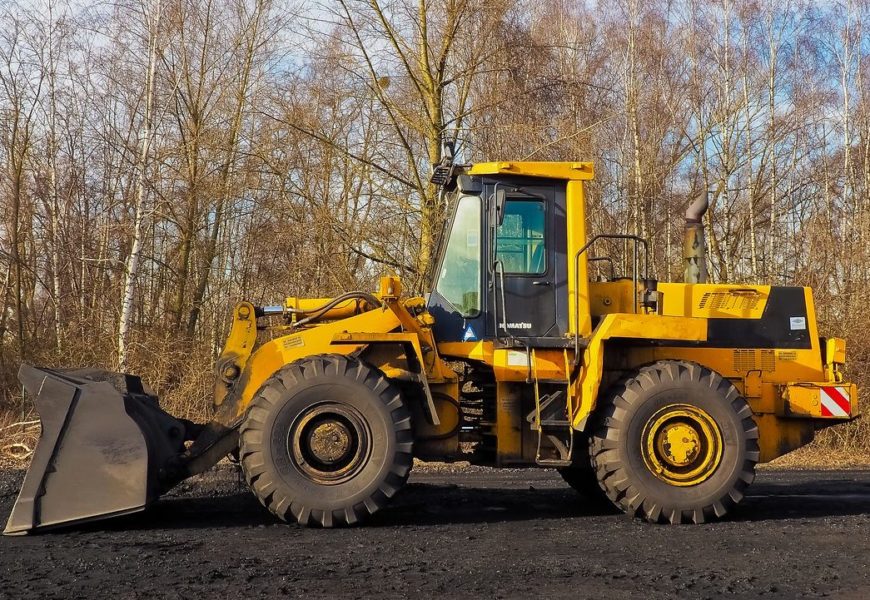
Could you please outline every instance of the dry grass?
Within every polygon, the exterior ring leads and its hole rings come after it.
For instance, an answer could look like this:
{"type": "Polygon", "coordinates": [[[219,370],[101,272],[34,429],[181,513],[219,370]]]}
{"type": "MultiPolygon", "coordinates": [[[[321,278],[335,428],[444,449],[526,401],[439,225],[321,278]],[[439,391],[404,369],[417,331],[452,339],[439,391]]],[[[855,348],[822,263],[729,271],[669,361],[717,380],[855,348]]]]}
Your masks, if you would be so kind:
{"type": "Polygon", "coordinates": [[[38,417],[34,414],[28,414],[23,421],[20,414],[7,411],[0,414],[0,467],[23,467],[29,464],[30,458],[38,440],[40,431],[38,417]]]}
{"type": "Polygon", "coordinates": [[[775,460],[770,463],[770,467],[777,468],[800,469],[808,468],[817,469],[870,468],[870,418],[866,417],[847,424],[841,424],[818,432],[815,440],[810,444],[775,460]]]}
{"type": "MultiPolygon", "coordinates": [[[[206,422],[210,419],[213,382],[213,358],[208,350],[185,341],[180,341],[159,331],[151,331],[146,335],[142,334],[134,340],[129,372],[136,374],[160,397],[160,404],[169,414],[199,422],[206,422]]],[[[11,372],[4,373],[5,403],[0,402],[0,467],[26,467],[38,439],[40,430],[37,416],[30,399],[22,399],[21,388],[11,372]]],[[[61,362],[50,356],[33,357],[34,364],[62,365],[67,368],[91,367],[112,370],[112,365],[73,349],[70,354],[79,357],[75,362],[61,362]]]]}
{"type": "Polygon", "coordinates": [[[214,364],[215,358],[204,344],[197,344],[187,340],[181,340],[164,332],[152,331],[147,334],[138,333],[141,337],[137,342],[130,358],[128,372],[138,375],[160,398],[161,407],[172,415],[198,422],[207,422],[211,417],[211,404],[214,382],[214,364]]]}
{"type": "Polygon", "coordinates": [[[848,469],[870,469],[870,450],[848,450],[831,448],[817,441],[808,445],[779,458],[761,467],[763,469],[788,469],[792,470],[811,469],[829,470],[848,469]]]}

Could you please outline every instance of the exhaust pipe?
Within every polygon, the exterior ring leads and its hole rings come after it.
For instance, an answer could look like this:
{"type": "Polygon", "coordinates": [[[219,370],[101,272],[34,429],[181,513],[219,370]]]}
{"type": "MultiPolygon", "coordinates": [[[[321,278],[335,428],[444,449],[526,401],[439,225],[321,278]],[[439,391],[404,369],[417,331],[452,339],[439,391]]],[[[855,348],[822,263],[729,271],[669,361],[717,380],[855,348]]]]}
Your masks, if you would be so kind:
{"type": "Polygon", "coordinates": [[[683,255],[685,262],[684,283],[705,283],[707,279],[705,234],[702,219],[709,206],[709,191],[706,191],[688,206],[685,216],[683,255]]]}

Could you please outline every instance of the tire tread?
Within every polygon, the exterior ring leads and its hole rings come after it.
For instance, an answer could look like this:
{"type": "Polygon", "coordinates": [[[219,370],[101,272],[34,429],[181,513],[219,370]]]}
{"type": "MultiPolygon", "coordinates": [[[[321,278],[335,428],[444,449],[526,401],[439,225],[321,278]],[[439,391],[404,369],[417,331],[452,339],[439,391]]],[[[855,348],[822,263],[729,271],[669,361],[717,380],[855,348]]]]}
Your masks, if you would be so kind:
{"type": "Polygon", "coordinates": [[[589,441],[590,460],[600,482],[608,497],[626,513],[654,523],[700,523],[724,518],[743,499],[746,488],[754,481],[756,464],[760,456],[757,427],[750,407],[731,382],[709,369],[693,362],[669,360],[658,362],[642,367],[632,375],[624,378],[613,386],[600,404],[589,441]],[[632,481],[616,449],[618,434],[626,416],[634,405],[643,401],[645,391],[663,381],[681,382],[696,381],[707,385],[718,392],[734,412],[744,431],[744,460],[733,486],[712,502],[687,509],[675,506],[667,506],[660,500],[645,497],[643,491],[632,481]]]}
{"type": "Polygon", "coordinates": [[[407,481],[413,462],[413,440],[411,415],[395,386],[376,369],[353,357],[327,354],[311,356],[283,367],[265,382],[250,404],[247,415],[240,428],[240,453],[242,469],[249,487],[264,506],[281,520],[288,521],[292,519],[304,526],[314,525],[326,528],[357,524],[382,509],[407,481]],[[275,469],[264,460],[264,448],[268,438],[264,430],[267,415],[274,409],[294,386],[306,380],[325,375],[341,376],[362,384],[374,392],[388,409],[396,439],[396,451],[386,477],[370,496],[353,505],[331,510],[318,509],[293,498],[290,492],[275,483],[277,475],[271,472],[275,469]]]}

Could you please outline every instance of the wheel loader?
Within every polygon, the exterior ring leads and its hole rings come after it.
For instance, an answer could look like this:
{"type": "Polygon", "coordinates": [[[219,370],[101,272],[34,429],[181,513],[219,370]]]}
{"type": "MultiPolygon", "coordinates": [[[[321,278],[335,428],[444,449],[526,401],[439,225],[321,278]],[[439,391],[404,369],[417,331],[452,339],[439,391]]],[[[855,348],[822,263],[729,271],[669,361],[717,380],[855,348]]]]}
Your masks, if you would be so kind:
{"type": "Polygon", "coordinates": [[[273,307],[241,302],[233,309],[231,329],[215,369],[212,421],[201,425],[168,415],[138,376],[97,370],[61,370],[21,365],[19,377],[41,418],[42,434],[4,533],[19,534],[140,511],[181,481],[210,469],[228,455],[237,461],[254,496],[279,519],[325,528],[358,524],[386,506],[407,481],[414,460],[464,461],[497,467],[537,466],[555,469],[590,502],[605,503],[653,523],[704,523],[730,514],[753,482],[756,466],[809,443],[818,429],[857,418],[857,387],[844,379],[845,340],[818,336],[812,290],[802,287],[707,283],[702,196],[686,213],[684,283],[661,282],[650,274],[647,241],[632,235],[586,235],[584,184],[594,177],[589,162],[492,162],[460,165],[447,147],[444,161],[434,167],[432,179],[452,213],[440,243],[429,292],[423,297],[405,295],[398,277],[382,277],[377,293],[358,291],[321,299],[289,297],[273,307]]]}

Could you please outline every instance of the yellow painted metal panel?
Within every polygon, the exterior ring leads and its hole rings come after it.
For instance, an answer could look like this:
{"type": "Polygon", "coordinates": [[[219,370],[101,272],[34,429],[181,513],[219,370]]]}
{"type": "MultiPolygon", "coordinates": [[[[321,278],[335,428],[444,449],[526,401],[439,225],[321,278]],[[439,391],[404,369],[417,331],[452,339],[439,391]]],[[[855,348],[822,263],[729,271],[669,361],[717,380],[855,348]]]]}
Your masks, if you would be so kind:
{"type": "Polygon", "coordinates": [[[787,419],[769,414],[756,414],[752,417],[759,429],[759,444],[760,454],[759,463],[767,462],[803,446],[811,442],[814,438],[816,428],[814,421],[807,419],[787,419]]]}
{"type": "Polygon", "coordinates": [[[811,349],[758,349],[662,346],[630,348],[626,351],[628,368],[656,361],[669,359],[693,361],[705,366],[730,379],[745,378],[748,373],[761,373],[762,383],[784,384],[797,381],[816,381],[824,379],[821,357],[818,352],[811,349]]]}
{"type": "Polygon", "coordinates": [[[441,355],[448,358],[465,359],[480,361],[491,366],[494,362],[493,357],[494,350],[492,341],[477,341],[475,342],[442,342],[438,344],[438,349],[441,355]]]}
{"type": "Polygon", "coordinates": [[[594,178],[594,168],[592,162],[538,162],[516,161],[495,162],[476,163],[466,171],[471,175],[511,175],[569,180],[590,180],[594,178]]]}
{"type": "Polygon", "coordinates": [[[538,348],[527,353],[525,349],[507,349],[501,348],[493,351],[492,364],[496,381],[518,381],[525,382],[530,381],[534,378],[553,380],[567,380],[567,375],[563,350],[542,349],[538,348]]]}
{"type": "Polygon", "coordinates": [[[266,380],[282,367],[301,358],[322,353],[350,354],[364,345],[347,344],[335,345],[332,341],[337,334],[359,332],[369,333],[378,332],[386,333],[399,328],[401,324],[394,312],[385,307],[367,312],[338,321],[320,324],[315,327],[277,338],[261,345],[251,356],[240,382],[243,386],[237,407],[237,416],[243,415],[254,395],[266,380]]]}
{"type": "Polygon", "coordinates": [[[700,341],[707,341],[707,323],[705,319],[673,316],[663,316],[652,314],[617,314],[607,316],[597,328],[594,336],[602,339],[619,338],[633,338],[649,340],[700,341]]]}
{"type": "Polygon", "coordinates": [[[569,315],[569,333],[573,334],[577,332],[582,338],[588,336],[591,331],[591,318],[589,306],[589,288],[587,264],[588,253],[582,254],[576,262],[575,257],[586,242],[585,207],[585,198],[583,185],[581,181],[568,181],[566,188],[566,202],[568,277],[569,315]]]}
{"type": "Polygon", "coordinates": [[[652,314],[609,314],[603,318],[587,342],[587,346],[583,354],[582,368],[579,376],[573,383],[571,391],[576,408],[572,420],[572,424],[576,430],[584,430],[588,419],[595,406],[602,378],[604,359],[604,341],[615,338],[640,339],[644,340],[705,341],[707,333],[707,323],[705,319],[663,316],[652,314]]]}
{"type": "Polygon", "coordinates": [[[496,431],[497,439],[497,462],[501,465],[513,463],[522,461],[522,432],[523,420],[521,400],[521,390],[516,384],[507,382],[497,382],[497,391],[496,431]]]}
{"type": "Polygon", "coordinates": [[[589,285],[590,309],[593,316],[615,313],[634,313],[634,283],[629,279],[610,282],[591,282],[589,285]]]}
{"type": "Polygon", "coordinates": [[[495,349],[493,353],[493,368],[496,381],[531,381],[533,366],[531,353],[527,353],[525,349],[495,349]]]}
{"type": "Polygon", "coordinates": [[[826,345],[826,351],[827,363],[833,363],[844,364],[846,355],[846,341],[841,338],[828,338],[826,345]]]}
{"type": "Polygon", "coordinates": [[[730,285],[712,284],[659,283],[658,288],[661,314],[668,316],[686,316],[706,318],[760,319],[770,294],[770,286],[730,285]]]}

